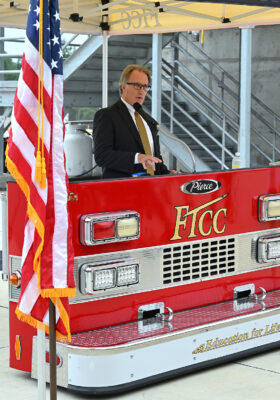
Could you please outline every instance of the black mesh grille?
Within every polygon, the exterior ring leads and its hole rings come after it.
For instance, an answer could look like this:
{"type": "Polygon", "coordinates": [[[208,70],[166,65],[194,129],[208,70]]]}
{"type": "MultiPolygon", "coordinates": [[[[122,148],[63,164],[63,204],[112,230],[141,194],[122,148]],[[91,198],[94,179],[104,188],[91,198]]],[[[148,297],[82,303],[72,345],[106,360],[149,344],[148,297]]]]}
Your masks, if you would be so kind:
{"type": "Polygon", "coordinates": [[[191,280],[215,277],[218,277],[228,273],[233,273],[235,270],[235,238],[224,238],[215,240],[199,242],[195,242],[178,246],[163,248],[163,283],[168,284],[191,281],[191,280]]]}

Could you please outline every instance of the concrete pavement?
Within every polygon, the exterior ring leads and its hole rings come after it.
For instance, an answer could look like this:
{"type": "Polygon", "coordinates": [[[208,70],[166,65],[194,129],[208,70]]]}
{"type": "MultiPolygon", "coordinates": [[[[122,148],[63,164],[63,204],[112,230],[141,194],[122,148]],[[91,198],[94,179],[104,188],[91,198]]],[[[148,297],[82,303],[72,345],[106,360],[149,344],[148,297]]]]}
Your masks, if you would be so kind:
{"type": "MultiPolygon", "coordinates": [[[[185,399],[194,400],[259,400],[279,398],[280,390],[280,349],[263,354],[198,372],[121,395],[107,397],[107,399],[124,400],[143,400],[147,399],[160,400],[181,400],[185,399]]],[[[37,382],[30,378],[29,374],[9,368],[8,312],[8,283],[3,281],[0,273],[0,369],[0,400],[6,400],[10,398],[14,400],[38,400],[37,382]]],[[[58,387],[57,400],[75,400],[88,398],[101,399],[101,397],[88,397],[73,393],[58,387]]],[[[49,388],[47,384],[46,399],[50,399],[49,388]]]]}

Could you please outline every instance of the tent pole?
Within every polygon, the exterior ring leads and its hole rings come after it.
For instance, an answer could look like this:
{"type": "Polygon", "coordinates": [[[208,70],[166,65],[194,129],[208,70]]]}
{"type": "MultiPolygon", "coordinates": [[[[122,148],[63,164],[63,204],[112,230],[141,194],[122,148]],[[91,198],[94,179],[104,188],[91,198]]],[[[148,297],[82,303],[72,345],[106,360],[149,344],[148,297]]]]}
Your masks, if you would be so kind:
{"type": "Polygon", "coordinates": [[[152,45],[152,115],[154,119],[161,123],[161,72],[162,50],[162,34],[153,34],[152,37],[153,38],[152,45]]]}
{"type": "Polygon", "coordinates": [[[102,69],[102,107],[107,107],[108,105],[108,32],[107,30],[103,30],[103,51],[102,58],[103,56],[102,69]]]}
{"type": "Polygon", "coordinates": [[[252,53],[252,27],[247,27],[245,28],[241,28],[241,62],[240,85],[240,119],[239,142],[239,148],[241,159],[241,167],[246,168],[250,168],[250,153],[251,131],[251,75],[252,53]]]}

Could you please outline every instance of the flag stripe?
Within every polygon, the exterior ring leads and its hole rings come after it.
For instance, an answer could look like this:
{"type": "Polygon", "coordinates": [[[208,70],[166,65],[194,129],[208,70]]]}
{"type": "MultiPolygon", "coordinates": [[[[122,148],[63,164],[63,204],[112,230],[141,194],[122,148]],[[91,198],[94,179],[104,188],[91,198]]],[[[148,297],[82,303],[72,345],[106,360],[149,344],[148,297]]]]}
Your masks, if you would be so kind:
{"type": "MultiPolygon", "coordinates": [[[[59,281],[66,283],[67,281],[67,270],[59,268],[65,257],[69,258],[68,250],[69,246],[69,242],[68,238],[65,234],[68,230],[67,205],[67,189],[65,179],[65,177],[62,172],[65,167],[65,160],[64,153],[62,148],[64,136],[62,117],[62,99],[57,96],[56,97],[53,102],[54,106],[53,119],[54,117],[53,128],[53,181],[54,193],[58,193],[54,198],[54,205],[56,212],[56,217],[53,238],[53,257],[54,263],[53,267],[54,273],[54,285],[57,286],[59,281]],[[60,191],[59,188],[63,188],[60,191]]],[[[54,76],[54,91],[58,94],[60,85],[63,85],[63,80],[61,76],[54,76]]]]}
{"type": "MultiPolygon", "coordinates": [[[[22,64],[23,72],[22,79],[26,84],[27,88],[33,93],[34,99],[33,99],[37,107],[38,91],[38,84],[34,84],[38,78],[36,73],[35,72],[26,61],[24,56],[23,58],[22,64]]],[[[48,121],[51,121],[51,97],[47,91],[44,86],[43,90],[44,106],[44,111],[48,121]]]]}
{"type": "MultiPolygon", "coordinates": [[[[44,192],[42,197],[38,194],[38,190],[41,191],[41,189],[37,187],[38,185],[35,186],[33,182],[28,185],[26,182],[28,193],[26,195],[29,200],[30,196],[30,192],[32,192],[33,204],[36,204],[36,210],[37,214],[41,220],[45,217],[43,212],[46,202],[46,195],[44,192]]],[[[14,145],[9,152],[10,159],[17,163],[21,163],[21,175],[24,181],[27,182],[31,173],[31,167],[28,162],[27,163],[25,159],[22,154],[22,153],[16,145],[14,145]]]]}
{"type": "MultiPolygon", "coordinates": [[[[28,37],[26,37],[25,44],[25,51],[24,58],[29,65],[33,70],[35,73],[37,77],[38,75],[38,68],[39,70],[38,61],[38,49],[29,41],[28,37]]],[[[44,89],[45,89],[51,98],[52,95],[52,80],[50,74],[50,69],[48,65],[44,60],[43,63],[43,75],[44,89]]]]}
{"type": "Polygon", "coordinates": [[[68,312],[68,296],[75,296],[75,284],[73,270],[74,259],[71,238],[71,228],[67,211],[68,186],[63,145],[64,135],[63,112],[63,88],[62,55],[60,36],[60,23],[58,15],[58,0],[31,0],[26,32],[25,50],[15,98],[11,130],[7,150],[7,166],[24,192],[27,203],[27,213],[22,254],[22,266],[21,293],[16,313],[20,319],[39,329],[49,332],[49,319],[48,315],[49,297],[56,307],[56,323],[57,338],[66,334],[70,340],[70,328],[68,312]],[[37,153],[41,151],[41,145],[38,149],[38,132],[40,140],[44,140],[44,152],[46,167],[46,183],[40,180],[40,175],[36,174],[39,180],[35,182],[35,166],[40,165],[36,159],[37,153]],[[43,76],[39,78],[39,17],[40,1],[43,2],[43,35],[43,76]],[[43,83],[42,93],[38,86],[39,81],[43,83]]]}
{"type": "MultiPolygon", "coordinates": [[[[22,90],[20,89],[17,90],[17,96],[15,100],[17,103],[15,104],[14,111],[15,118],[20,121],[22,126],[29,138],[32,143],[37,147],[38,121],[38,101],[30,89],[23,80],[20,81],[22,90]]],[[[46,147],[47,151],[49,151],[50,135],[50,123],[47,118],[45,113],[43,113],[44,129],[44,143],[46,147]]]]}

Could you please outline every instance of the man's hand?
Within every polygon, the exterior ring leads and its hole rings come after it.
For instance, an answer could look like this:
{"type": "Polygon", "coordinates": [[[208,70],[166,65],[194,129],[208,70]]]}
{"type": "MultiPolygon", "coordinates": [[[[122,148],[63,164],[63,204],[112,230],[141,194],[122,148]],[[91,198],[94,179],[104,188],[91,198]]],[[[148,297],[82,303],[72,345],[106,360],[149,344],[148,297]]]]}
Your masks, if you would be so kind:
{"type": "Polygon", "coordinates": [[[180,174],[181,172],[176,170],[172,170],[168,173],[171,174],[180,174]]]}
{"type": "Polygon", "coordinates": [[[142,153],[138,154],[138,162],[142,164],[142,165],[145,170],[149,167],[150,168],[154,171],[155,171],[155,163],[162,163],[162,160],[158,158],[151,155],[141,154],[142,153]]]}

